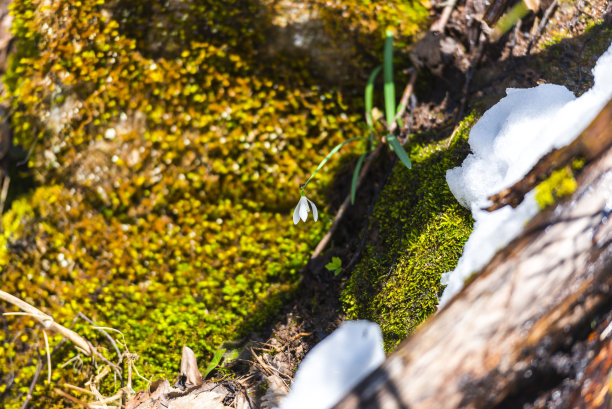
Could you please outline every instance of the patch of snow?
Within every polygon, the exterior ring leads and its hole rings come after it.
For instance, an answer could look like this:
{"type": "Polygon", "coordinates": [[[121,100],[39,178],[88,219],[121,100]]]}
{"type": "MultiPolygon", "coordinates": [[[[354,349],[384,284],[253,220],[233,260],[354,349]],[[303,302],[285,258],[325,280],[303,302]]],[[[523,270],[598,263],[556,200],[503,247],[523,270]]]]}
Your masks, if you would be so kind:
{"type": "Polygon", "coordinates": [[[443,275],[443,284],[447,285],[440,299],[440,307],[444,306],[463,286],[464,281],[484,266],[498,250],[506,245],[522,231],[523,227],[538,211],[533,192],[527,194],[522,204],[515,209],[507,206],[491,213],[481,209],[490,205],[488,197],[510,186],[521,179],[537,162],[540,158],[553,149],[562,147],[573,141],[590,123],[612,97],[612,45],[600,58],[594,69],[594,87],[578,98],[563,86],[547,84],[528,89],[507,89],[507,96],[486,112],[470,132],[469,141],[472,153],[467,157],[461,166],[447,171],[447,181],[452,192],[460,203],[470,209],[475,220],[473,232],[465,245],[463,254],[454,270],[443,275]]]}
{"type": "Polygon", "coordinates": [[[382,341],[382,334],[378,325],[369,321],[361,320],[359,321],[346,321],[336,330],[313,348],[305,357],[299,367],[291,387],[291,391],[280,404],[280,409],[324,409],[332,407],[354,386],[382,363],[385,357],[382,341]]]}

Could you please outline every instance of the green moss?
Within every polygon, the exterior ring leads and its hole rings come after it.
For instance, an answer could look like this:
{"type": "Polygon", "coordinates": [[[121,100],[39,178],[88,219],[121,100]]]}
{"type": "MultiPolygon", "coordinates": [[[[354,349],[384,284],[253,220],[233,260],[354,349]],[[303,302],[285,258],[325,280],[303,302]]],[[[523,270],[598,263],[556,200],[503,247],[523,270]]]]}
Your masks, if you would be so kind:
{"type": "Polygon", "coordinates": [[[555,171],[545,180],[538,185],[535,190],[535,199],[541,209],[549,206],[553,204],[561,198],[571,195],[577,188],[577,184],[572,171],[569,167],[566,167],[555,171]]]}
{"type": "MultiPolygon", "coordinates": [[[[68,1],[16,0],[11,3],[17,49],[6,75],[16,145],[32,151],[28,163],[39,187],[15,202],[3,216],[0,243],[0,278],[4,289],[51,313],[57,321],[68,326],[80,311],[99,324],[121,330],[131,351],[141,356],[138,366],[143,376],[175,376],[182,344],[189,344],[202,362],[224,341],[240,337],[264,322],[292,292],[311,251],[329,225],[330,216],[321,211],[319,223],[293,226],[290,215],[299,198],[298,187],[332,147],[346,138],[363,135],[361,95],[365,78],[356,91],[319,79],[308,58],[296,58],[283,50],[272,53],[268,48],[276,2],[250,0],[165,2],[100,0],[68,1]]],[[[351,39],[338,20],[348,13],[350,26],[372,55],[379,54],[385,24],[399,24],[400,41],[407,42],[426,22],[427,12],[421,3],[349,1],[327,7],[327,2],[312,0],[333,42],[351,39]]],[[[1,377],[14,372],[16,386],[0,400],[7,407],[19,406],[37,365],[39,335],[32,320],[11,318],[0,336],[0,345],[10,345],[10,353],[0,355],[1,377]],[[18,333],[26,337],[11,344],[8,337],[18,333]]],[[[54,368],[54,381],[81,385],[92,374],[91,360],[82,367],[54,368]]],[[[41,385],[31,403],[31,407],[62,407],[62,402],[41,385]]],[[[102,335],[80,319],[74,329],[96,343],[107,346],[102,335]]],[[[74,350],[68,343],[57,351],[53,362],[62,363],[75,356],[74,350]]],[[[312,187],[324,187],[331,180],[333,165],[312,187]]],[[[342,68],[358,73],[365,63],[357,58],[342,68]]],[[[322,189],[310,189],[311,200],[320,201],[322,189]]],[[[102,392],[115,391],[110,377],[102,392]]],[[[109,346],[108,358],[117,359],[109,346]]]]}
{"type": "Polygon", "coordinates": [[[382,329],[386,349],[391,350],[428,316],[435,311],[441,290],[440,275],[454,268],[472,228],[472,219],[468,210],[460,206],[451,193],[445,179],[446,170],[459,165],[467,153],[467,139],[469,128],[476,121],[473,114],[464,120],[447,148],[448,139],[441,142],[431,141],[432,135],[421,135],[411,142],[410,156],[413,163],[413,170],[408,170],[401,166],[396,167],[376,204],[370,230],[377,233],[364,252],[361,263],[357,265],[342,294],[344,309],[350,319],[368,319],[379,323],[382,329]]]}

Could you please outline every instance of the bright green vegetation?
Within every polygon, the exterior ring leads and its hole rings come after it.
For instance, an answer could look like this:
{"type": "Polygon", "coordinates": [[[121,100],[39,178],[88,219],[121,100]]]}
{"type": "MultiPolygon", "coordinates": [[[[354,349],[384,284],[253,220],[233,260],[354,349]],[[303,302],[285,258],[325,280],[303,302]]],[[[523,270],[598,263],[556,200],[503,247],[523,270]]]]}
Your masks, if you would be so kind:
{"type": "MultiPolygon", "coordinates": [[[[29,165],[38,187],[15,201],[3,217],[0,244],[0,279],[3,289],[52,314],[57,321],[68,326],[80,311],[100,325],[115,328],[124,334],[130,350],[142,356],[137,365],[142,375],[172,377],[177,373],[181,345],[190,345],[203,364],[223,341],[241,337],[268,319],[295,287],[302,267],[329,223],[329,215],[321,214],[321,222],[294,227],[290,215],[298,200],[297,187],[331,147],[348,137],[363,136],[361,90],[342,89],[319,78],[318,66],[306,55],[268,47],[271,35],[278,37],[272,18],[278,3],[249,0],[207,0],[164,3],[136,0],[118,1],[90,0],[16,0],[11,4],[18,48],[6,77],[16,143],[31,151],[29,165]]],[[[427,11],[421,4],[401,1],[342,1],[323,8],[327,2],[312,1],[329,33],[351,39],[350,30],[359,31],[357,45],[373,53],[359,60],[360,49],[349,50],[347,70],[361,72],[363,62],[380,54],[385,26],[397,23],[404,43],[426,23],[427,11]]],[[[21,406],[39,358],[32,344],[42,348],[41,333],[29,318],[7,316],[8,331],[0,331],[0,405],[9,408],[21,406]],[[15,386],[3,396],[10,373],[15,374],[15,386]]],[[[75,355],[73,347],[65,344],[54,355],[54,386],[67,382],[81,386],[92,372],[58,365],[75,355]]],[[[65,404],[39,380],[31,406],[51,408],[65,404]]],[[[75,325],[76,331],[108,348],[108,358],[116,359],[110,345],[81,319],[75,325]]],[[[110,375],[103,392],[117,389],[110,375]]],[[[317,183],[325,187],[334,168],[317,183]]],[[[313,201],[324,201],[320,193],[312,191],[313,201]]]]}
{"type": "Polygon", "coordinates": [[[342,295],[345,311],[350,319],[368,319],[379,323],[383,332],[386,350],[391,350],[427,317],[435,311],[441,291],[440,275],[454,268],[472,228],[471,213],[459,204],[450,191],[445,178],[446,170],[460,165],[468,151],[467,138],[471,125],[476,121],[473,114],[462,122],[449,147],[447,139],[440,142],[431,140],[432,135],[418,135],[410,143],[410,155],[413,165],[411,171],[403,166],[396,166],[376,204],[369,229],[377,233],[374,240],[369,242],[342,295]]]}
{"type": "Polygon", "coordinates": [[[545,180],[538,185],[535,190],[535,199],[541,209],[549,206],[557,202],[561,198],[571,195],[577,188],[577,182],[570,167],[565,167],[555,171],[545,180]]]}

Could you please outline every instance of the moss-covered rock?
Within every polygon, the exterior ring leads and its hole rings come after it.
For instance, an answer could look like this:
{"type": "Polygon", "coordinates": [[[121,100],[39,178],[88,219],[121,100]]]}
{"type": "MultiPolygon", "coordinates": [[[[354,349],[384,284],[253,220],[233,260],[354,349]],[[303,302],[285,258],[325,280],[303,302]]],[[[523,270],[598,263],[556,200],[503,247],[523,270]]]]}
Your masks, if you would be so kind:
{"type": "Polygon", "coordinates": [[[436,310],[440,293],[443,288],[440,283],[441,274],[454,268],[473,226],[470,212],[459,204],[450,191],[445,178],[446,170],[459,165],[468,153],[467,137],[471,126],[475,121],[473,114],[464,120],[454,135],[439,142],[430,135],[417,135],[410,145],[410,156],[414,166],[411,171],[402,166],[396,166],[376,203],[368,234],[375,239],[370,240],[342,295],[345,310],[349,318],[369,319],[380,324],[383,333],[386,350],[391,350],[427,317],[436,310]]]}

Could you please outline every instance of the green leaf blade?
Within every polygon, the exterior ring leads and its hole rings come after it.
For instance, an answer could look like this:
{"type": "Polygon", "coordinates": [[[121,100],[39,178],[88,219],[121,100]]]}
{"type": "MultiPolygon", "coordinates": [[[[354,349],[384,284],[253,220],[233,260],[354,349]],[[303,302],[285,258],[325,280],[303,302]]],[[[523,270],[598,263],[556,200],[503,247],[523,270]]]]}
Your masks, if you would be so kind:
{"type": "Polygon", "coordinates": [[[388,142],[402,163],[409,169],[412,167],[410,159],[402,146],[395,136],[389,133],[386,137],[387,142],[388,142]]]}
{"type": "Polygon", "coordinates": [[[363,153],[359,158],[355,167],[352,178],[351,185],[351,204],[354,204],[355,200],[357,184],[359,176],[359,174],[367,153],[363,153]]]}
{"type": "Polygon", "coordinates": [[[305,188],[322,167],[325,165],[328,160],[346,144],[355,141],[361,140],[365,140],[370,139],[365,137],[358,137],[354,138],[351,138],[335,146],[329,153],[320,163],[314,172],[307,181],[301,188],[305,188]]]}
{"type": "Polygon", "coordinates": [[[202,379],[206,379],[206,378],[219,364],[226,350],[227,349],[221,348],[217,350],[216,350],[210,362],[202,375],[202,379]]]}
{"type": "Polygon", "coordinates": [[[364,98],[366,118],[366,122],[371,131],[373,129],[373,120],[372,116],[373,104],[373,98],[374,82],[376,79],[382,68],[382,66],[377,66],[372,72],[369,78],[365,89],[364,98]]]}
{"type": "Polygon", "coordinates": [[[393,80],[393,33],[387,30],[384,48],[383,64],[384,86],[385,109],[386,115],[387,125],[389,128],[394,120],[396,110],[395,105],[395,88],[393,80]]]}

